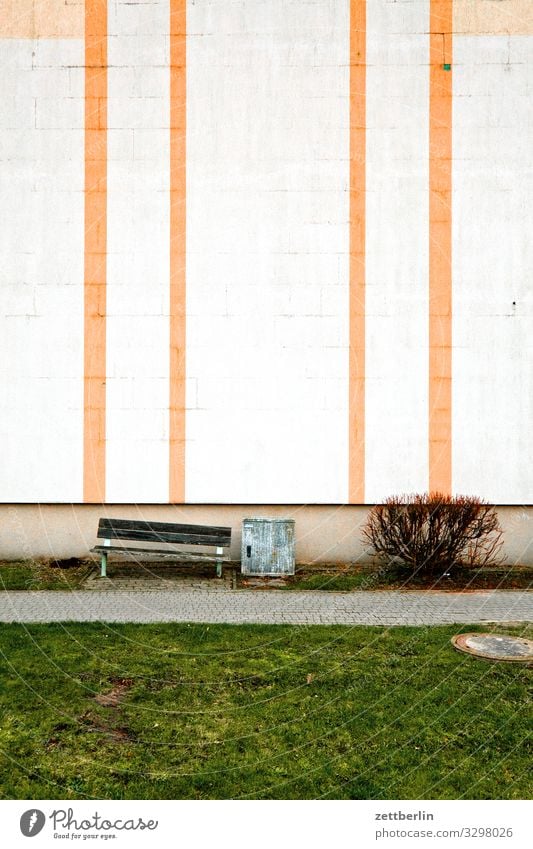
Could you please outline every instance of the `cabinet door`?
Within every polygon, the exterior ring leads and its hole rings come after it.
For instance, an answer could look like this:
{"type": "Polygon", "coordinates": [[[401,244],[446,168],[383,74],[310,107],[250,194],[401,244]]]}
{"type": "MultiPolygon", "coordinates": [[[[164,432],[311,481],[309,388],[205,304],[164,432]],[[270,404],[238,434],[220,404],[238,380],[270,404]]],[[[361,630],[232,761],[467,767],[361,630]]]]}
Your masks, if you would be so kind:
{"type": "Polygon", "coordinates": [[[270,522],[263,521],[253,522],[243,522],[241,570],[243,574],[256,575],[271,575],[294,574],[294,530],[293,523],[284,521],[270,522]]]}

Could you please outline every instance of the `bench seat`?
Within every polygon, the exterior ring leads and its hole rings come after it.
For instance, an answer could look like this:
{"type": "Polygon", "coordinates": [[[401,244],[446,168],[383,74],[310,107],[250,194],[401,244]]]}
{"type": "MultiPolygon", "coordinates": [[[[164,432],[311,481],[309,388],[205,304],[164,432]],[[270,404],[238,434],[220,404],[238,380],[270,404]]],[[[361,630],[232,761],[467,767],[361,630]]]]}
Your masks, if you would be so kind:
{"type": "MultiPolygon", "coordinates": [[[[196,560],[200,561],[211,562],[216,558],[211,554],[199,554],[195,552],[187,552],[180,550],[171,550],[139,548],[115,546],[95,546],[91,551],[97,553],[109,552],[111,551],[121,553],[134,555],[139,553],[170,557],[186,560],[196,560]]],[[[220,555],[215,559],[223,563],[231,563],[230,558],[220,555]]]]}

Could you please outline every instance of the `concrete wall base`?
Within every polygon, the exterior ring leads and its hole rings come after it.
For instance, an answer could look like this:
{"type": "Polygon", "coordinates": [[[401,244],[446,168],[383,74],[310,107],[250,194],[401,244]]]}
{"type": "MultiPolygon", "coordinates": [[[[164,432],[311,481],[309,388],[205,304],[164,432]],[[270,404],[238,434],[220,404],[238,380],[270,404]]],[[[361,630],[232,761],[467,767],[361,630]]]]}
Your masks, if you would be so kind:
{"type": "MultiPolygon", "coordinates": [[[[242,518],[247,517],[295,518],[296,562],[322,564],[364,562],[370,559],[360,540],[360,531],[368,511],[367,506],[337,505],[134,505],[130,504],[98,505],[0,504],[0,560],[87,558],[92,547],[97,544],[96,531],[100,516],[231,526],[233,530],[231,558],[240,559],[242,518]]],[[[508,564],[533,565],[533,506],[505,506],[497,508],[505,535],[505,559],[508,564]]]]}

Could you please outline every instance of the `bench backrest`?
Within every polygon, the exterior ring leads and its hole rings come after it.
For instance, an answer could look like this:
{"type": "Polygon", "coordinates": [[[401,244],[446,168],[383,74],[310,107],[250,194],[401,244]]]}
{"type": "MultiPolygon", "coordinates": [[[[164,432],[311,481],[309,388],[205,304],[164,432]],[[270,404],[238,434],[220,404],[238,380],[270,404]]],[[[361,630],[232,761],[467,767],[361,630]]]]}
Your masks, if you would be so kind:
{"type": "Polygon", "coordinates": [[[214,526],[190,525],[151,521],[144,521],[101,518],[99,522],[97,538],[145,541],[162,543],[187,544],[207,546],[229,547],[231,540],[231,528],[214,526]]]}

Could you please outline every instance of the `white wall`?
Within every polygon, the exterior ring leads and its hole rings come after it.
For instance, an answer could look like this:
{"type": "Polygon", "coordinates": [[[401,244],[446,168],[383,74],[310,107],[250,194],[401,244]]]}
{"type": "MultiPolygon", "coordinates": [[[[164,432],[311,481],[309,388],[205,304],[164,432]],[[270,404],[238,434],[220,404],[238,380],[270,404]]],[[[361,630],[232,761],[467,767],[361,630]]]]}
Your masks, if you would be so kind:
{"type": "Polygon", "coordinates": [[[0,465],[0,491],[2,500],[38,502],[42,500],[77,501],[82,499],[83,419],[83,389],[84,99],[84,46],[81,40],[2,39],[0,57],[0,323],[0,444],[3,450],[0,465]]]}
{"type": "Polygon", "coordinates": [[[474,493],[501,504],[531,503],[533,499],[533,476],[530,463],[533,455],[533,350],[532,335],[533,291],[530,280],[533,263],[533,174],[531,168],[533,144],[533,101],[531,97],[531,71],[533,60],[533,37],[461,37],[454,39],[453,224],[453,487],[458,492],[474,493]]]}
{"type": "Polygon", "coordinates": [[[428,300],[429,227],[428,218],[429,176],[429,7],[427,1],[391,3],[387,0],[372,0],[367,5],[366,264],[366,501],[379,501],[391,494],[428,490],[428,300]]]}
{"type": "MultiPolygon", "coordinates": [[[[204,503],[343,503],[348,497],[349,187],[350,0],[189,0],[187,7],[187,201],[186,501],[204,503]]],[[[82,500],[84,293],[84,44],[80,17],[78,38],[0,38],[0,445],[0,500],[25,502],[82,500]]],[[[453,487],[458,492],[478,494],[499,504],[532,503],[533,350],[531,341],[533,244],[532,101],[533,35],[490,35],[489,2],[479,20],[456,7],[457,34],[453,37],[453,487]]],[[[108,116],[106,488],[108,502],[166,504],[169,496],[169,406],[170,139],[169,58],[170,0],[108,0],[108,116]]],[[[366,278],[366,498],[370,503],[392,493],[428,488],[429,0],[367,0],[366,278]]],[[[54,32],[63,32],[62,5],[56,2],[54,32]]]]}
{"type": "Polygon", "coordinates": [[[216,4],[203,0],[188,5],[187,77],[187,358],[188,390],[186,499],[190,501],[253,502],[343,501],[347,495],[348,308],[348,253],[349,101],[348,66],[349,54],[348,3],[344,0],[320,0],[311,4],[282,0],[216,4]]]}
{"type": "Polygon", "coordinates": [[[133,4],[124,0],[108,0],[108,207],[107,316],[106,498],[110,500],[168,502],[169,302],[169,0],[153,0],[148,4],[133,4]]]}

